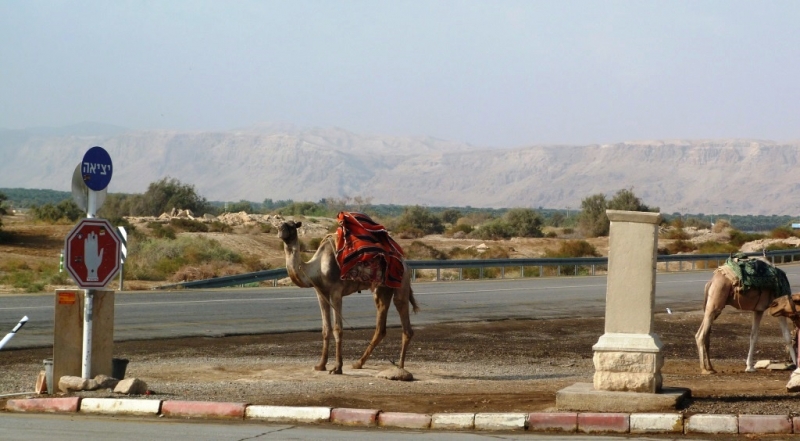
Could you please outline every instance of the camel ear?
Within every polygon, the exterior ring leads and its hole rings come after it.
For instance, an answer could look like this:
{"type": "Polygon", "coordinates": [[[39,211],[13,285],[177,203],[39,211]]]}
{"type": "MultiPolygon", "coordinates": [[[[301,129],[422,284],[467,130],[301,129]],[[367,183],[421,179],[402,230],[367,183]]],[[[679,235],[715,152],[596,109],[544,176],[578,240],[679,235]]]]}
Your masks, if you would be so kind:
{"type": "Polygon", "coordinates": [[[295,225],[296,228],[300,228],[302,226],[302,222],[296,222],[295,225]]]}

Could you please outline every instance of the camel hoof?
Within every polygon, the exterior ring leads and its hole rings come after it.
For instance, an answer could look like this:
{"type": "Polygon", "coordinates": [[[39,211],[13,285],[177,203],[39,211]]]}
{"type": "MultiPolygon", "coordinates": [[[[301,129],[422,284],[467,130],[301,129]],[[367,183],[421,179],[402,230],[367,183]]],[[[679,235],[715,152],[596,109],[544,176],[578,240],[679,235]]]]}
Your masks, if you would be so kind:
{"type": "Polygon", "coordinates": [[[352,368],[355,369],[362,369],[363,365],[361,362],[355,362],[352,364],[352,368]]]}
{"type": "Polygon", "coordinates": [[[326,366],[324,365],[316,365],[315,367],[314,365],[314,370],[317,371],[324,371],[326,370],[326,366]]]}
{"type": "Polygon", "coordinates": [[[402,368],[391,368],[380,372],[375,376],[379,378],[384,378],[389,380],[404,381],[413,381],[413,375],[409,372],[402,368]]]}
{"type": "Polygon", "coordinates": [[[702,375],[710,375],[718,373],[714,370],[713,369],[709,370],[703,369],[701,372],[702,375]]]}
{"type": "Polygon", "coordinates": [[[329,374],[334,375],[342,375],[343,373],[341,368],[336,369],[336,368],[329,370],[329,374]]]}
{"type": "Polygon", "coordinates": [[[747,373],[753,373],[757,371],[754,367],[749,367],[744,371],[747,373]]]}

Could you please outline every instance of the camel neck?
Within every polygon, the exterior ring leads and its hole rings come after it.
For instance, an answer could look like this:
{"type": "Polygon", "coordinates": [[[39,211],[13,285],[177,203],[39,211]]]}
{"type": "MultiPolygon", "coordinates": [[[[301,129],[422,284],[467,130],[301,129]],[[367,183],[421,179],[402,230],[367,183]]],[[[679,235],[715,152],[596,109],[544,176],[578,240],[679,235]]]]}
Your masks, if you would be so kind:
{"type": "Polygon", "coordinates": [[[304,270],[305,263],[302,260],[300,256],[300,251],[297,242],[295,241],[291,244],[285,243],[284,248],[286,257],[287,271],[291,280],[299,287],[311,287],[313,286],[312,282],[304,270]]]}

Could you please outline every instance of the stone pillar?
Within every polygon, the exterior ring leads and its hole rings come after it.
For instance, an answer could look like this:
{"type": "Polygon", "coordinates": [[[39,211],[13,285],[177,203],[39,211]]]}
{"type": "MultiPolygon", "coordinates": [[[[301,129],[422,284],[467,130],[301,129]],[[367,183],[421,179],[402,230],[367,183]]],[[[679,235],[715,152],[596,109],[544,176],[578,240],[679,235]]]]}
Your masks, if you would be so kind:
{"type": "Polygon", "coordinates": [[[660,393],[662,386],[661,369],[663,365],[662,344],[659,337],[653,332],[657,239],[657,229],[661,219],[658,213],[606,210],[610,222],[609,257],[606,301],[605,332],[594,346],[594,390],[660,393]]]}

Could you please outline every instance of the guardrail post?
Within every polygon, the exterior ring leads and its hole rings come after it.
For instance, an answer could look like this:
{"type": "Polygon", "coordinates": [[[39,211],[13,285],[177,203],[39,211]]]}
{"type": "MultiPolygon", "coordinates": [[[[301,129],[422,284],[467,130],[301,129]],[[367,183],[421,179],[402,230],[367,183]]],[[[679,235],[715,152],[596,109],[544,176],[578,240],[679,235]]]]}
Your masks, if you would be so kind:
{"type": "Polygon", "coordinates": [[[520,278],[524,278],[524,266],[520,266],[520,278]]]}
{"type": "Polygon", "coordinates": [[[539,277],[544,277],[544,272],[543,270],[544,266],[542,265],[540,265],[539,268],[539,277]]]}
{"type": "Polygon", "coordinates": [[[482,279],[483,278],[484,268],[482,267],[480,267],[479,275],[479,279],[482,279]]]}
{"type": "Polygon", "coordinates": [[[459,280],[463,280],[463,268],[459,268],[459,280]]]}
{"type": "Polygon", "coordinates": [[[412,269],[412,281],[416,281],[416,269],[412,269]]]}
{"type": "Polygon", "coordinates": [[[505,277],[505,266],[501,267],[501,279],[504,279],[505,277]]]}
{"type": "Polygon", "coordinates": [[[595,266],[593,263],[591,266],[591,275],[594,276],[595,274],[595,266]]]}
{"type": "Polygon", "coordinates": [[[437,268],[436,271],[436,281],[440,281],[441,280],[440,277],[440,273],[441,269],[439,268],[437,268]]]}

